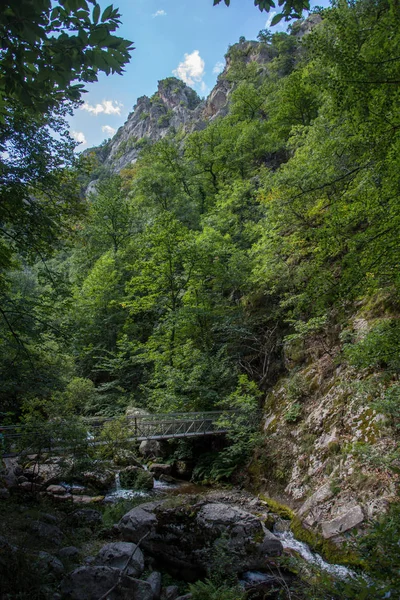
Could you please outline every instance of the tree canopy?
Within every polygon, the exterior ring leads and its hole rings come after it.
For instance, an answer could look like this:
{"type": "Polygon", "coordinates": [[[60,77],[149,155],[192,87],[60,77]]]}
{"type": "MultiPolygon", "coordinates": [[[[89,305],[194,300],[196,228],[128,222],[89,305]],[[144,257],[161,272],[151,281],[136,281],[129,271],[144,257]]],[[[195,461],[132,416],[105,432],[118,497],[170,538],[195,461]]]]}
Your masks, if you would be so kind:
{"type": "MultiPolygon", "coordinates": [[[[301,18],[303,11],[310,9],[310,2],[307,0],[278,0],[278,7],[282,7],[281,12],[274,16],[271,22],[272,26],[278,23],[283,19],[286,21],[297,18],[297,19],[301,18]]],[[[272,0],[254,0],[254,5],[260,9],[258,10],[268,12],[272,9],[276,9],[276,3],[272,0]]],[[[222,0],[213,0],[214,6],[220,4],[222,0]]],[[[231,0],[223,0],[226,6],[230,6],[231,0]]]]}
{"type": "Polygon", "coordinates": [[[4,122],[15,109],[16,104],[42,115],[69,101],[79,101],[84,88],[84,83],[97,81],[97,74],[100,70],[106,73],[122,73],[124,64],[129,60],[132,43],[114,34],[120,23],[118,10],[111,5],[102,11],[96,0],[34,0],[6,0],[2,5],[2,11],[0,21],[0,32],[2,43],[0,54],[0,124],[4,122]]]}

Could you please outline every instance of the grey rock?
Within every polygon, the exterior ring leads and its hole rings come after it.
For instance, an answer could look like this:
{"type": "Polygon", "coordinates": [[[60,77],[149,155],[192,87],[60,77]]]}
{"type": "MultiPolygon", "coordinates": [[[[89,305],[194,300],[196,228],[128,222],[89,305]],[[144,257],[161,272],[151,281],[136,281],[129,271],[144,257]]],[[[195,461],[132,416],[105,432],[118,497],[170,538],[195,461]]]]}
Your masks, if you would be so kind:
{"type": "Polygon", "coordinates": [[[40,519],[41,517],[41,520],[51,524],[57,524],[59,520],[57,517],[51,514],[47,513],[42,513],[40,519]]]}
{"type": "Polygon", "coordinates": [[[38,537],[41,539],[51,542],[56,545],[61,545],[63,537],[63,533],[59,527],[45,522],[39,521],[33,521],[30,526],[30,530],[38,537]]]}
{"type": "Polygon", "coordinates": [[[160,572],[155,571],[150,574],[151,575],[147,578],[147,582],[150,584],[153,594],[153,596],[154,600],[159,600],[161,594],[162,582],[162,577],[160,572]]]}
{"type": "Polygon", "coordinates": [[[121,574],[120,570],[115,568],[104,566],[85,566],[77,569],[67,576],[61,584],[61,591],[62,595],[65,600],[98,600],[117,584],[116,588],[107,596],[107,600],[153,600],[153,594],[149,583],[121,574]]]}
{"type": "Polygon", "coordinates": [[[97,600],[102,596],[116,584],[120,575],[120,570],[102,566],[83,566],[75,570],[64,579],[61,584],[61,589],[62,597],[71,600],[97,600]]]}
{"type": "Polygon", "coordinates": [[[129,578],[130,580],[128,588],[128,592],[130,591],[132,595],[128,596],[126,600],[154,600],[153,592],[150,584],[146,581],[139,580],[137,579],[129,578]]]}
{"type": "Polygon", "coordinates": [[[155,508],[161,503],[147,503],[134,508],[125,515],[123,516],[118,525],[121,534],[124,540],[131,541],[137,543],[142,537],[148,533],[154,532],[158,521],[154,513],[155,508]]]}
{"type": "Polygon", "coordinates": [[[65,572],[64,566],[60,560],[56,557],[44,551],[39,551],[38,557],[39,567],[44,570],[59,576],[65,572]]]}
{"type": "Polygon", "coordinates": [[[114,473],[110,470],[104,469],[105,470],[93,471],[86,471],[83,475],[84,480],[85,484],[91,486],[97,490],[104,491],[108,490],[113,484],[115,479],[114,473]]]}
{"type": "Polygon", "coordinates": [[[102,521],[102,514],[98,511],[93,509],[85,508],[77,510],[70,514],[68,520],[73,523],[79,525],[85,525],[94,526],[100,524],[102,521]]]}
{"type": "Polygon", "coordinates": [[[157,440],[145,440],[141,442],[139,448],[139,452],[143,457],[148,458],[153,458],[160,457],[164,454],[161,442],[157,440]]]}
{"type": "Polygon", "coordinates": [[[323,537],[328,539],[344,532],[360,524],[364,519],[364,515],[360,505],[356,505],[349,510],[344,514],[329,521],[323,521],[321,524],[323,537]]]}
{"type": "Polygon", "coordinates": [[[192,598],[192,594],[190,593],[188,594],[187,594],[183,596],[179,596],[176,600],[191,600],[192,598]]]}
{"type": "Polygon", "coordinates": [[[74,560],[78,559],[80,552],[78,548],[74,546],[66,546],[68,547],[61,548],[58,553],[58,554],[61,559],[74,560]]]}
{"type": "Polygon", "coordinates": [[[50,485],[46,488],[46,492],[49,494],[59,495],[63,495],[67,493],[67,489],[64,486],[60,485],[56,485],[52,484],[54,485],[50,485]]]}
{"type": "Polygon", "coordinates": [[[133,577],[140,576],[144,570],[144,557],[142,551],[134,543],[124,542],[111,542],[113,543],[106,544],[99,552],[95,559],[96,564],[117,568],[124,571],[127,575],[133,577]]]}
{"type": "Polygon", "coordinates": [[[149,471],[158,479],[160,475],[167,475],[167,476],[171,474],[171,465],[165,464],[154,463],[149,467],[149,471]]]}
{"type": "Polygon", "coordinates": [[[263,525],[258,517],[235,506],[221,503],[202,503],[195,505],[180,505],[172,508],[162,502],[155,502],[139,506],[133,509],[122,518],[119,524],[119,531],[124,540],[137,542],[147,534],[141,545],[146,555],[153,557],[170,568],[170,571],[189,581],[203,577],[212,566],[214,550],[218,549],[226,554],[230,571],[235,574],[247,570],[268,568],[269,556],[281,554],[283,549],[280,541],[271,533],[264,533],[263,525]],[[260,537],[264,542],[259,542],[260,537]]]}
{"type": "Polygon", "coordinates": [[[256,516],[235,506],[222,503],[208,503],[203,506],[198,513],[197,518],[197,523],[204,527],[220,531],[221,533],[227,529],[231,530],[235,536],[253,534],[262,531],[261,521],[256,516]]]}
{"type": "Polygon", "coordinates": [[[330,482],[328,482],[315,491],[303,504],[300,508],[298,512],[299,516],[302,516],[315,506],[319,504],[332,497],[333,495],[330,482]]]}
{"type": "Polygon", "coordinates": [[[282,544],[278,538],[272,533],[266,530],[263,542],[259,546],[259,551],[268,556],[279,556],[283,553],[283,548],[282,544]]]}
{"type": "Polygon", "coordinates": [[[24,481],[24,482],[18,485],[18,488],[24,492],[30,493],[34,493],[39,491],[43,488],[42,487],[41,485],[32,481],[24,481]]]}
{"type": "Polygon", "coordinates": [[[173,477],[169,475],[165,474],[161,474],[160,476],[159,474],[159,481],[167,483],[177,483],[177,480],[173,477]]]}
{"type": "Polygon", "coordinates": [[[26,482],[29,480],[23,475],[19,475],[21,476],[18,476],[17,480],[18,484],[21,484],[26,482]]]}
{"type": "Polygon", "coordinates": [[[179,589],[178,587],[173,585],[163,589],[162,594],[161,596],[162,600],[176,600],[178,597],[179,593],[179,589]]]}

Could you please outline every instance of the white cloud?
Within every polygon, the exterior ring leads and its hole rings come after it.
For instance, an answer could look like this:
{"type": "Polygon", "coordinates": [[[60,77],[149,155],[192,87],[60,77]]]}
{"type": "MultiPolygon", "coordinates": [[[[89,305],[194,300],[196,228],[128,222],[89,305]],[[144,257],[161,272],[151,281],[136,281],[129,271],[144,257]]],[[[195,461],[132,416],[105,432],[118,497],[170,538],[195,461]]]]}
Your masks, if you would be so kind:
{"type": "Polygon", "coordinates": [[[162,10],[158,10],[153,14],[152,15],[153,18],[161,16],[165,16],[167,15],[166,11],[162,10]]]}
{"type": "Polygon", "coordinates": [[[117,130],[112,127],[108,125],[104,125],[103,127],[102,125],[102,132],[106,133],[107,135],[112,136],[115,134],[116,131],[117,130]]]}
{"type": "Polygon", "coordinates": [[[194,50],[191,54],[185,53],[184,59],[173,72],[175,76],[181,79],[188,85],[192,86],[196,83],[200,83],[204,74],[205,62],[201,57],[198,50],[194,50]]]}
{"type": "Polygon", "coordinates": [[[272,25],[271,24],[272,20],[277,13],[275,11],[271,13],[268,19],[265,24],[265,27],[268,28],[272,25]]]}
{"type": "Polygon", "coordinates": [[[213,73],[218,75],[220,73],[223,71],[225,65],[224,64],[222,61],[218,61],[215,65],[213,69],[213,73]]]}
{"type": "Polygon", "coordinates": [[[112,100],[103,100],[102,102],[95,105],[91,105],[86,102],[82,105],[80,107],[81,110],[85,110],[90,113],[96,116],[102,113],[110,115],[113,114],[121,115],[121,108],[124,106],[120,102],[112,100]]]}
{"type": "Polygon", "coordinates": [[[83,145],[87,144],[87,141],[83,132],[76,131],[72,131],[71,134],[72,138],[80,144],[84,144],[83,145]]]}

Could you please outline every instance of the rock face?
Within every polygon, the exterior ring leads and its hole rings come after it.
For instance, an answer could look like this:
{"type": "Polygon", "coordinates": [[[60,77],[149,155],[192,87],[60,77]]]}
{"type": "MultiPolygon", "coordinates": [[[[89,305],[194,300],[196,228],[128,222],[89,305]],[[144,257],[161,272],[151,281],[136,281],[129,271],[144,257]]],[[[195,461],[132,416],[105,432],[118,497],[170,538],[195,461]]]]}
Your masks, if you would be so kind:
{"type": "Polygon", "coordinates": [[[217,554],[222,554],[227,563],[227,569],[234,574],[244,570],[267,568],[269,562],[268,555],[278,555],[282,553],[282,544],[272,533],[267,531],[258,517],[235,506],[216,502],[203,501],[196,504],[187,504],[169,508],[167,503],[159,502],[144,504],[129,511],[120,521],[119,528],[122,539],[137,542],[147,534],[142,543],[144,551],[188,581],[192,581],[204,575],[211,566],[217,554]]]}
{"type": "MultiPolygon", "coordinates": [[[[228,112],[229,98],[233,85],[227,76],[234,58],[245,64],[256,61],[262,69],[272,58],[271,50],[267,45],[254,41],[246,41],[232,46],[226,56],[226,65],[216,84],[206,100],[201,100],[195,91],[189,87],[182,81],[174,77],[169,77],[158,82],[157,92],[150,98],[143,96],[137,99],[137,102],[124,125],[120,127],[112,139],[104,143],[100,147],[87,150],[86,153],[94,153],[100,164],[108,171],[117,173],[135,163],[142,149],[148,144],[162,139],[169,133],[181,130],[185,133],[204,129],[209,122],[220,116],[224,116],[228,112]]],[[[88,192],[94,192],[96,187],[95,182],[90,182],[88,192]]]]}
{"type": "Polygon", "coordinates": [[[342,515],[335,518],[330,521],[324,521],[321,523],[323,538],[330,538],[338,535],[360,524],[364,519],[364,515],[360,506],[356,505],[342,515]]]}

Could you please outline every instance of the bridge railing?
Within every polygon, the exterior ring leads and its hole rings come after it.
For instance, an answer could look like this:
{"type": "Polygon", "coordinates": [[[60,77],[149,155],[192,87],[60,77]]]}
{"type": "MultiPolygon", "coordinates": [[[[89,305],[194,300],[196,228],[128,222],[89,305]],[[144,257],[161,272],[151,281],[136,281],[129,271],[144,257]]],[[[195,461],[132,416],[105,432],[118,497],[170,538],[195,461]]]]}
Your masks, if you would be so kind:
{"type": "MultiPolygon", "coordinates": [[[[227,410],[227,411],[182,412],[128,416],[123,422],[125,430],[125,434],[131,441],[149,439],[167,439],[175,437],[188,437],[224,433],[228,431],[231,423],[239,413],[227,410]]],[[[16,454],[24,450],[29,452],[29,447],[23,447],[26,439],[41,439],[41,447],[48,450],[70,446],[72,441],[62,433],[62,421],[53,423],[58,426],[59,434],[52,432],[51,423],[47,423],[42,427],[34,427],[30,425],[22,425],[0,426],[0,454],[16,454]]],[[[114,420],[109,418],[92,418],[83,420],[80,424],[84,431],[83,438],[81,433],[81,445],[95,445],[104,443],[101,436],[104,426],[114,420]]]]}

